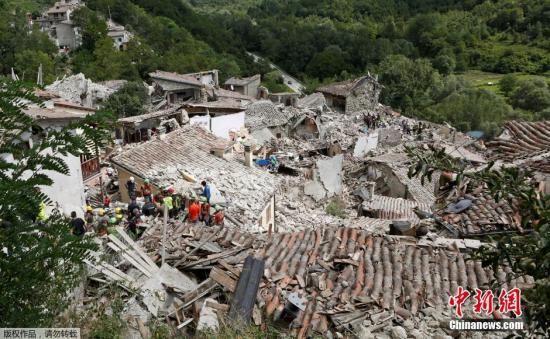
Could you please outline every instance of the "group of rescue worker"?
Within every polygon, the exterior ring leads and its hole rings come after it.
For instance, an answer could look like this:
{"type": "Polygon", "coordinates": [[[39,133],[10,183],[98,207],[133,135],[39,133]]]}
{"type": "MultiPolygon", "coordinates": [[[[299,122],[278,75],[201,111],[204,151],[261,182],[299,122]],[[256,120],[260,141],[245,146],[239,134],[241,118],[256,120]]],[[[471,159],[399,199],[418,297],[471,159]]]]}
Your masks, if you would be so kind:
{"type": "Polygon", "coordinates": [[[94,210],[90,205],[86,206],[84,219],[77,218],[76,212],[71,213],[71,219],[72,233],[79,236],[92,231],[101,236],[113,233],[116,226],[125,226],[130,235],[137,239],[142,235],[146,227],[143,216],[147,217],[151,216],[155,217],[162,216],[166,208],[169,217],[176,219],[183,218],[184,222],[195,223],[204,222],[205,225],[224,225],[224,208],[216,204],[212,205],[210,186],[203,180],[201,184],[203,190],[199,196],[194,192],[188,195],[175,192],[174,187],[166,187],[157,194],[153,194],[153,187],[149,179],[146,179],[138,192],[134,177],[130,177],[126,184],[126,189],[131,200],[125,212],[121,207],[111,208],[111,200],[108,198],[103,201],[105,207],[94,210]],[[143,197],[142,204],[138,204],[137,194],[143,197]]]}

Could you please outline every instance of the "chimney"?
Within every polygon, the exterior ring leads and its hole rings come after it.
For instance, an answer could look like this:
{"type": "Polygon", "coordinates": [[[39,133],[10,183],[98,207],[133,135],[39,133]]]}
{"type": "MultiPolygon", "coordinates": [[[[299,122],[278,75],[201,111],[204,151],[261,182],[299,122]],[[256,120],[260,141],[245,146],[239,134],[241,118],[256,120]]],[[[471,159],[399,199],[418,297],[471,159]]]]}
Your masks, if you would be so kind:
{"type": "Polygon", "coordinates": [[[252,154],[251,146],[249,145],[245,145],[244,148],[245,160],[244,162],[245,166],[249,167],[253,167],[252,154]]]}
{"type": "Polygon", "coordinates": [[[217,144],[212,147],[210,153],[220,158],[224,158],[225,156],[226,144],[222,143],[218,143],[220,144],[217,144]]]}

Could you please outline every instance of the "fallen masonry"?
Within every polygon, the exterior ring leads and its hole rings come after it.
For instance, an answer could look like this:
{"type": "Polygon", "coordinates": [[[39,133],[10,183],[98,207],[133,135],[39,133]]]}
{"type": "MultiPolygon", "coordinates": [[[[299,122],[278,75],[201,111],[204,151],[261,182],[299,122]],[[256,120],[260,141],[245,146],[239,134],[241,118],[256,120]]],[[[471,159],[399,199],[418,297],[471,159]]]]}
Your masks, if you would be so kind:
{"type": "MultiPolygon", "coordinates": [[[[479,248],[493,245],[487,235],[496,236],[506,232],[525,236],[518,204],[512,199],[495,200],[485,186],[477,186],[467,180],[457,181],[453,173],[437,172],[423,180],[409,175],[414,164],[407,154],[407,150],[437,148],[460,161],[472,172],[484,167],[491,160],[497,160],[497,165],[527,167],[537,171],[533,179],[542,191],[549,189],[550,180],[546,172],[548,124],[510,122],[505,133],[488,146],[450,127],[404,117],[376,101],[380,89],[371,75],[331,86],[318,93],[299,99],[293,107],[266,101],[247,100],[232,108],[244,114],[243,128],[230,131],[229,139],[221,137],[194,123],[200,110],[219,108],[224,98],[244,95],[217,87],[217,70],[185,75],[163,72],[152,73],[158,102],[154,111],[142,116],[121,119],[128,141],[104,158],[120,183],[113,193],[114,207],[127,208],[130,198],[124,183],[133,176],[139,190],[147,179],[151,180],[153,195],[164,194],[170,189],[190,199],[201,196],[203,179],[211,186],[211,203],[223,207],[225,224],[208,226],[184,220],[189,202],[165,219],[159,202],[156,215],[140,217],[138,227],[144,232],[136,241],[129,237],[129,228],[117,228],[113,234],[95,238],[101,247],[89,261],[87,305],[107,304],[104,294],[110,283],[123,288],[124,316],[134,337],[149,337],[147,325],[162,321],[177,335],[189,337],[199,332],[214,333],[225,326],[246,323],[264,330],[268,326],[293,337],[423,338],[428,337],[502,337],[503,333],[463,334],[449,328],[448,322],[457,317],[448,302],[461,288],[491,290],[532,287],[532,277],[515,275],[510,266],[484,267],[473,253],[479,248]],[[175,85],[192,89],[193,97],[185,98],[175,85]],[[162,125],[175,119],[174,126],[162,125]],[[521,141],[515,146],[512,137],[521,141]]],[[[465,317],[494,319],[513,318],[511,313],[474,314],[472,300],[464,304],[465,317]]],[[[137,206],[142,209],[145,199],[138,191],[137,206]]]]}

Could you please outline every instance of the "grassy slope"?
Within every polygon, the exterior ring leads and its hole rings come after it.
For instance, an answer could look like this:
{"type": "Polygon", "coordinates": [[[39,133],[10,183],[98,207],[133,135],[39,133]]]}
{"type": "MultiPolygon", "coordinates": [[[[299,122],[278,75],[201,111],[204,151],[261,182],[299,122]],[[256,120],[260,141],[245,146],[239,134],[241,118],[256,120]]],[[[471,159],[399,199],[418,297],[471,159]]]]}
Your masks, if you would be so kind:
{"type": "MultiPolygon", "coordinates": [[[[472,70],[461,74],[458,74],[474,85],[476,87],[485,89],[493,91],[498,94],[500,94],[498,87],[498,83],[505,74],[489,73],[480,71],[472,70]]],[[[540,75],[535,75],[520,73],[514,73],[518,78],[522,80],[527,79],[536,79],[534,78],[544,79],[550,83],[550,74],[540,75]]]]}
{"type": "Polygon", "coordinates": [[[195,9],[200,12],[207,13],[218,13],[222,14],[227,13],[231,13],[244,15],[250,7],[252,7],[260,2],[259,0],[181,0],[187,3],[195,9]]]}

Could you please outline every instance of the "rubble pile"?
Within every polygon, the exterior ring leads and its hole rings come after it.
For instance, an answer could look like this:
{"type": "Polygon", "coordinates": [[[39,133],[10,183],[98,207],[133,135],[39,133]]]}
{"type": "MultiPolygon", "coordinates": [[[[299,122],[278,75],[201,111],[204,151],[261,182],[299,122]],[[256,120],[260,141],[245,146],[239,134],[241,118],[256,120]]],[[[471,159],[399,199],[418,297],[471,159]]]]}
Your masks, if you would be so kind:
{"type": "MultiPolygon", "coordinates": [[[[112,157],[111,162],[117,170],[141,179],[150,179],[156,193],[169,192],[168,187],[189,198],[203,194],[201,181],[207,181],[211,193],[210,204],[224,206],[224,225],[206,226],[202,222],[191,223],[182,218],[189,206],[182,206],[175,218],[141,217],[138,227],[145,230],[137,242],[130,239],[123,229],[102,238],[103,254],[89,262],[93,284],[113,282],[137,293],[125,299],[125,313],[133,317],[138,332],[143,336],[143,325],[159,318],[185,337],[199,330],[217,329],[226,321],[244,320],[259,326],[274,326],[300,339],[312,336],[397,338],[456,337],[463,334],[449,329],[447,322],[455,317],[448,301],[459,289],[528,288],[533,284],[533,278],[516,276],[510,267],[483,267],[472,252],[485,244],[467,237],[493,232],[521,230],[516,207],[489,199],[485,187],[469,187],[467,181],[450,193],[439,181],[453,173],[435,173],[431,181],[409,178],[408,168],[412,165],[404,147],[427,149],[435,145],[474,168],[486,162],[483,144],[449,127],[403,117],[384,105],[342,113],[329,108],[324,96],[318,93],[299,99],[294,108],[256,100],[245,110],[245,125],[249,130],[227,142],[200,127],[186,125],[143,143],[126,146],[112,157]]],[[[508,152],[509,142],[503,139],[496,146],[508,152]]],[[[497,319],[513,317],[499,312],[491,314],[497,319]]],[[[542,127],[510,125],[513,130],[542,127]]],[[[501,335],[490,333],[482,336],[492,338],[501,335]]],[[[156,200],[158,211],[165,206],[156,200]]]]}
{"type": "Polygon", "coordinates": [[[87,79],[83,73],[78,74],[62,78],[47,86],[46,89],[58,93],[62,98],[71,102],[78,103],[86,107],[96,107],[114,93],[121,87],[120,80],[116,83],[111,82],[104,84],[94,83],[91,79],[87,79]]]}

